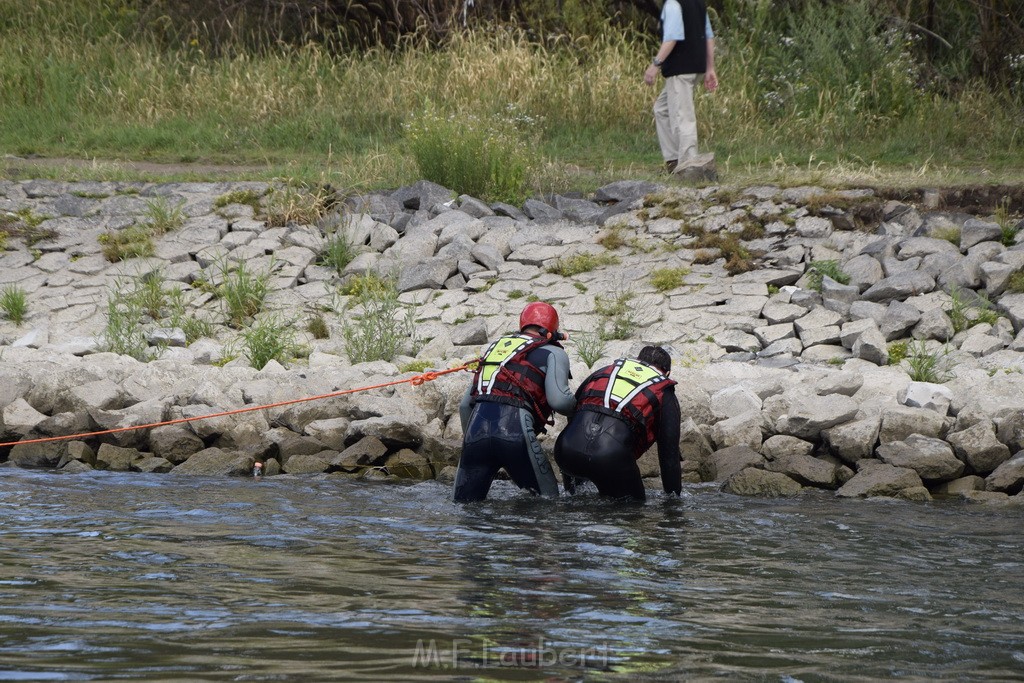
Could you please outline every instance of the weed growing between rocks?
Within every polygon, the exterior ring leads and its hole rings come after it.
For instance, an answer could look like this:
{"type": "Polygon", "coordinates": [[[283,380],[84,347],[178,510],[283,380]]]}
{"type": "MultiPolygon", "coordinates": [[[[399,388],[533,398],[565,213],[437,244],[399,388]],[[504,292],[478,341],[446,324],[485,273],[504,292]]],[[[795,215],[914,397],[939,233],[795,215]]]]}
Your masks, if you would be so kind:
{"type": "Polygon", "coordinates": [[[6,241],[11,238],[18,238],[23,240],[28,247],[32,247],[41,240],[51,239],[57,235],[54,230],[40,227],[41,223],[51,217],[34,213],[31,208],[24,208],[14,212],[7,212],[0,214],[0,230],[3,234],[2,247],[6,250],[6,241]]]}
{"type": "Polygon", "coordinates": [[[114,263],[133,258],[152,256],[155,252],[155,247],[152,234],[148,226],[140,224],[134,224],[125,229],[109,231],[99,236],[98,240],[101,246],[104,257],[110,262],[114,263]]]}
{"type": "Polygon", "coordinates": [[[626,245],[626,240],[624,236],[625,230],[620,226],[615,226],[604,233],[596,242],[611,252],[626,245]]]}
{"type": "Polygon", "coordinates": [[[108,294],[107,303],[107,321],[103,335],[103,347],[107,351],[121,355],[131,356],[137,360],[145,362],[151,359],[151,355],[145,332],[141,320],[143,308],[134,288],[128,290],[128,282],[118,281],[108,294]]]}
{"type": "Polygon", "coordinates": [[[324,317],[320,314],[315,314],[307,323],[306,329],[314,338],[320,340],[330,338],[330,330],[324,317]]]}
{"type": "Polygon", "coordinates": [[[334,268],[339,275],[344,269],[352,260],[355,256],[355,250],[345,234],[340,232],[336,232],[327,239],[319,255],[319,260],[320,264],[334,268]]]}
{"type": "Polygon", "coordinates": [[[839,261],[835,260],[818,260],[810,263],[807,273],[808,281],[808,287],[813,290],[820,292],[822,287],[823,278],[827,276],[831,279],[840,284],[845,285],[849,283],[850,278],[846,273],[842,271],[839,261]]]}
{"type": "Polygon", "coordinates": [[[579,274],[591,271],[602,266],[618,264],[621,260],[615,255],[606,253],[598,255],[586,252],[557,259],[553,265],[547,268],[548,272],[566,277],[570,277],[579,274]]]}
{"type": "Polygon", "coordinates": [[[220,209],[233,204],[250,206],[253,210],[254,215],[259,215],[261,210],[261,200],[266,193],[253,190],[240,190],[227,193],[218,197],[214,203],[214,209],[220,209]]]}
{"type": "Polygon", "coordinates": [[[576,348],[579,358],[586,364],[588,368],[593,368],[594,364],[604,356],[606,349],[606,341],[599,333],[584,331],[583,332],[573,333],[570,338],[576,348]]]}
{"type": "Polygon", "coordinates": [[[20,287],[14,284],[6,286],[0,296],[0,308],[7,318],[19,326],[23,323],[28,311],[27,293],[20,287]]]}
{"type": "Polygon", "coordinates": [[[197,339],[214,336],[214,325],[208,321],[186,313],[185,292],[178,286],[166,292],[168,304],[170,310],[169,327],[180,329],[185,333],[186,345],[190,345],[197,339]]]}
{"type": "Polygon", "coordinates": [[[907,357],[901,361],[912,381],[934,383],[943,383],[952,379],[950,352],[948,345],[943,345],[941,351],[931,351],[925,341],[911,342],[907,347],[907,357]]]}
{"type": "Polygon", "coordinates": [[[669,268],[655,269],[651,274],[651,283],[657,291],[662,293],[676,289],[682,286],[685,277],[691,273],[690,269],[685,267],[669,268]]]}
{"type": "Polygon", "coordinates": [[[399,299],[396,282],[392,279],[374,275],[360,278],[361,284],[352,287],[349,293],[353,298],[342,312],[343,320],[343,333],[347,354],[351,362],[356,363],[378,360],[392,361],[410,342],[415,346],[415,306],[403,304],[399,299]]]}
{"type": "Polygon", "coordinates": [[[1012,222],[1009,213],[1009,207],[1010,201],[1009,197],[1004,197],[995,211],[994,217],[1001,230],[1001,242],[1004,246],[1011,247],[1016,243],[1016,238],[1020,228],[1012,222]]]}
{"type": "Polygon", "coordinates": [[[1024,271],[1019,271],[1012,274],[1009,279],[1007,285],[1007,292],[1012,293],[1024,293],[1024,271]]]}
{"type": "Polygon", "coordinates": [[[272,360],[284,365],[298,355],[298,350],[295,342],[294,327],[290,322],[285,322],[275,315],[259,318],[241,332],[241,339],[245,356],[253,368],[261,370],[272,360]]]}
{"type": "Polygon", "coordinates": [[[625,290],[614,295],[606,297],[599,295],[595,298],[595,310],[602,318],[601,328],[599,334],[601,340],[621,340],[629,338],[637,327],[637,316],[635,308],[630,303],[634,297],[633,291],[625,290]]]}
{"type": "Polygon", "coordinates": [[[962,231],[960,227],[954,226],[945,226],[943,227],[939,227],[932,230],[930,236],[936,239],[939,239],[947,241],[959,248],[962,231]]]}
{"type": "Polygon", "coordinates": [[[894,366],[898,365],[907,357],[908,351],[908,343],[905,341],[894,341],[888,345],[888,364],[894,366]]]}
{"type": "Polygon", "coordinates": [[[526,198],[533,164],[532,144],[526,129],[536,123],[527,117],[514,114],[485,116],[473,114],[445,115],[431,104],[420,114],[405,124],[406,141],[423,177],[444,186],[481,199],[519,204],[526,198]]]}
{"type": "Polygon", "coordinates": [[[291,224],[300,225],[312,225],[321,219],[330,209],[334,194],[323,186],[310,189],[302,184],[289,180],[272,190],[266,199],[266,211],[265,218],[268,227],[283,227],[291,224]]]}
{"type": "Polygon", "coordinates": [[[262,311],[269,291],[270,274],[274,268],[273,262],[265,272],[257,273],[249,269],[245,262],[239,262],[233,269],[227,258],[222,258],[217,264],[220,271],[220,283],[215,289],[216,295],[222,300],[229,322],[235,326],[239,326],[262,311]]]}
{"type": "Polygon", "coordinates": [[[955,334],[982,323],[993,324],[998,321],[999,315],[992,307],[991,302],[979,296],[970,297],[961,289],[957,287],[952,287],[949,292],[950,300],[949,307],[944,309],[952,324],[955,334]]]}
{"type": "Polygon", "coordinates": [[[156,236],[165,234],[179,228],[184,224],[185,218],[183,209],[184,201],[172,206],[169,200],[165,196],[146,202],[145,215],[148,219],[147,224],[152,235],[156,236]]]}

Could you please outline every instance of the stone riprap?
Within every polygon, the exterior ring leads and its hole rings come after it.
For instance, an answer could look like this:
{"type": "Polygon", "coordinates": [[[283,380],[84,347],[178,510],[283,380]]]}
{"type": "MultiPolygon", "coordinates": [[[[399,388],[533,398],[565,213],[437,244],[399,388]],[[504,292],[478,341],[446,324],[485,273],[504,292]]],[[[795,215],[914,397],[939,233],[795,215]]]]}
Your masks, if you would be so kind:
{"type": "MultiPolygon", "coordinates": [[[[834,490],[839,497],[895,496],[918,500],[941,494],[987,501],[1024,501],[1024,294],[1017,293],[1024,252],[1005,221],[878,199],[871,190],[829,191],[816,187],[668,188],[641,182],[616,182],[589,195],[529,199],[523,207],[486,203],[425,181],[394,191],[341,198],[314,224],[267,225],[271,186],[261,183],[0,182],[0,216],[11,231],[0,259],[0,287],[17,286],[27,294],[29,313],[23,325],[0,320],[0,433],[3,441],[86,432],[204,415],[413,377],[399,369],[414,361],[441,369],[477,357],[487,340],[513,328],[524,302],[535,297],[555,304],[562,317],[576,381],[589,374],[579,352],[605,332],[600,364],[652,342],[670,347],[681,387],[683,471],[687,482],[715,482],[737,494],[791,495],[806,487],[834,490]],[[268,307],[294,330],[307,353],[286,365],[273,361],[257,371],[239,353],[239,329],[230,327],[215,288],[226,263],[271,274],[268,307]],[[394,362],[349,363],[343,331],[361,311],[340,285],[370,271],[395,277],[402,301],[415,310],[415,334],[394,362]],[[189,343],[183,330],[156,313],[142,325],[153,357],[147,362],[109,352],[107,305],[117,288],[154,280],[181,288],[186,312],[212,323],[210,336],[189,343]],[[111,263],[103,257],[101,238],[146,221],[155,200],[180,209],[185,223],[156,239],[154,255],[111,263]],[[941,383],[911,381],[907,363],[888,365],[892,343],[919,349],[918,362],[931,362],[941,383]],[[320,261],[329,234],[343,233],[359,252],[340,274],[320,261]],[[305,331],[308,318],[323,315],[330,335],[322,340],[305,331]],[[224,198],[243,191],[263,197],[263,206],[224,203],[224,198]],[[829,277],[821,262],[834,262],[849,279],[845,284],[829,277]]],[[[459,373],[428,382],[88,439],[0,448],[0,461],[72,472],[100,469],[215,475],[247,475],[258,460],[267,474],[334,473],[344,477],[450,479],[462,436],[456,409],[469,375],[459,373]]],[[[656,475],[656,454],[640,460],[645,476],[656,475]]],[[[550,448],[561,421],[542,440],[550,448]]]]}

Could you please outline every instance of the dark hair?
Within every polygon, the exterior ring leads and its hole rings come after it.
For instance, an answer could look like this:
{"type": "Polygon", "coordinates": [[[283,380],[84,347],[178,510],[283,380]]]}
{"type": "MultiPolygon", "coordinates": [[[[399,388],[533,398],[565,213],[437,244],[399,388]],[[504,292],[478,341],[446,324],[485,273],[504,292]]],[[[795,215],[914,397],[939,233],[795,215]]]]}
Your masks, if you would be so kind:
{"type": "Polygon", "coordinates": [[[671,358],[668,352],[661,347],[648,345],[642,348],[637,358],[640,361],[656,367],[664,373],[671,371],[671,358]]]}

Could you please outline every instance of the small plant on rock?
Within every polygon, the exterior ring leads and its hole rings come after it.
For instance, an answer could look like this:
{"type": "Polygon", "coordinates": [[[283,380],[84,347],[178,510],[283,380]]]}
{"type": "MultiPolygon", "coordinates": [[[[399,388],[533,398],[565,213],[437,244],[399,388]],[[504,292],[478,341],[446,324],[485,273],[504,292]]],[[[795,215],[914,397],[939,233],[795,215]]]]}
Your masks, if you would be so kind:
{"type": "Polygon", "coordinates": [[[620,340],[629,338],[637,326],[636,309],[630,303],[634,296],[631,291],[627,290],[613,296],[605,297],[598,295],[595,299],[595,305],[596,311],[603,319],[599,335],[602,340],[620,340]]]}
{"type": "Polygon", "coordinates": [[[23,323],[28,311],[27,295],[26,291],[17,285],[8,285],[0,295],[0,308],[7,318],[19,326],[23,323]]]}
{"type": "Polygon", "coordinates": [[[256,320],[242,331],[242,344],[245,355],[254,369],[261,370],[271,361],[275,360],[283,365],[290,361],[296,354],[294,339],[293,325],[282,321],[275,316],[268,316],[256,320]]]}
{"type": "Polygon", "coordinates": [[[330,236],[324,244],[324,246],[319,255],[319,260],[322,265],[328,266],[334,268],[337,273],[341,274],[344,269],[352,260],[355,256],[355,251],[345,234],[341,232],[337,232],[330,236]]]}
{"type": "Polygon", "coordinates": [[[325,186],[311,189],[294,181],[287,181],[272,191],[267,197],[265,218],[269,227],[283,227],[290,224],[305,225],[314,224],[329,211],[332,199],[332,195],[325,186]]]}
{"type": "Polygon", "coordinates": [[[604,356],[606,349],[606,340],[598,333],[585,331],[583,332],[573,333],[570,337],[571,341],[575,344],[577,352],[581,360],[586,364],[588,368],[592,368],[594,364],[604,356]]]}
{"type": "Polygon", "coordinates": [[[556,260],[555,264],[547,268],[548,272],[568,277],[591,271],[598,267],[619,263],[619,258],[612,254],[606,253],[597,255],[588,252],[584,252],[556,260]]]}
{"type": "Polygon", "coordinates": [[[959,248],[962,230],[957,226],[945,226],[941,227],[937,227],[931,231],[931,237],[947,241],[959,248]]]}
{"type": "Polygon", "coordinates": [[[401,303],[396,284],[393,279],[377,277],[375,284],[360,290],[343,313],[344,324],[343,331],[347,353],[351,362],[356,363],[378,360],[390,361],[401,352],[404,346],[411,341],[415,344],[415,307],[401,303]]]}
{"type": "Polygon", "coordinates": [[[122,355],[127,355],[144,362],[151,359],[146,335],[141,322],[142,308],[134,289],[128,289],[126,282],[120,280],[108,294],[107,307],[107,321],[103,336],[103,346],[107,351],[122,355]]]}
{"type": "Polygon", "coordinates": [[[101,244],[102,252],[107,260],[114,263],[132,258],[152,256],[155,252],[155,247],[150,229],[143,225],[135,224],[121,230],[109,231],[99,236],[98,240],[101,244]]]}
{"type": "Polygon", "coordinates": [[[1019,231],[1018,227],[1012,223],[1009,213],[1009,197],[1004,197],[996,209],[994,217],[1001,230],[1001,243],[1005,246],[1013,246],[1016,242],[1017,235],[1019,231]]]}
{"type": "Polygon", "coordinates": [[[273,269],[273,265],[264,273],[255,273],[243,262],[238,263],[233,269],[225,258],[219,263],[221,279],[220,285],[216,288],[216,292],[225,305],[228,318],[232,324],[241,325],[245,320],[253,317],[263,310],[269,290],[270,273],[273,269]]]}
{"type": "Polygon", "coordinates": [[[691,272],[689,268],[680,267],[678,268],[669,268],[655,269],[651,274],[651,282],[657,291],[661,292],[665,292],[676,289],[682,286],[685,278],[691,272]]]}
{"type": "Polygon", "coordinates": [[[845,285],[849,283],[850,279],[848,275],[842,271],[840,264],[837,260],[818,260],[810,263],[807,273],[808,277],[808,287],[820,293],[822,285],[823,279],[826,275],[837,283],[845,285]]]}
{"type": "Polygon", "coordinates": [[[330,337],[330,331],[324,316],[316,313],[307,323],[307,331],[316,339],[326,339],[330,337]]]}
{"type": "Polygon", "coordinates": [[[1024,293],[1024,271],[1017,271],[1011,275],[1008,281],[1006,291],[1012,293],[1024,293]]]}
{"type": "Polygon", "coordinates": [[[888,345],[888,364],[894,366],[898,365],[907,357],[908,349],[908,345],[906,341],[894,341],[888,345]]]}
{"type": "Polygon", "coordinates": [[[912,342],[908,347],[908,355],[903,361],[904,366],[911,380],[919,382],[942,383],[949,381],[952,377],[948,346],[943,346],[942,351],[929,351],[927,345],[924,341],[912,342]]]}
{"type": "Polygon", "coordinates": [[[184,224],[185,216],[183,209],[184,201],[172,206],[167,197],[160,197],[147,203],[145,213],[148,219],[148,225],[152,234],[159,235],[165,234],[179,228],[184,224]]]}

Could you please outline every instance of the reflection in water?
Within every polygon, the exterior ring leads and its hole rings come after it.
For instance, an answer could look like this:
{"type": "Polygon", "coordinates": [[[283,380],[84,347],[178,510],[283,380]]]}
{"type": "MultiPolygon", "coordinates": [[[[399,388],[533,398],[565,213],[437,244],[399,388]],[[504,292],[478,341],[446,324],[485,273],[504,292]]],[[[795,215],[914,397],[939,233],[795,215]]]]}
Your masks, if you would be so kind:
{"type": "Polygon", "coordinates": [[[699,487],[686,490],[682,500],[655,498],[645,506],[613,505],[590,496],[556,501],[535,500],[497,482],[492,500],[459,508],[448,502],[448,489],[432,482],[412,486],[360,483],[338,478],[203,479],[158,475],[96,473],[73,476],[0,468],[0,680],[447,680],[455,676],[510,680],[756,679],[760,680],[995,679],[1019,678],[1024,670],[1024,573],[1019,535],[1023,511],[946,503],[926,505],[892,501],[840,501],[822,493],[784,501],[741,499],[699,487]]]}

